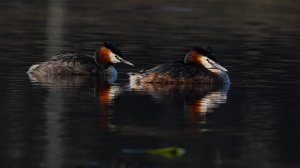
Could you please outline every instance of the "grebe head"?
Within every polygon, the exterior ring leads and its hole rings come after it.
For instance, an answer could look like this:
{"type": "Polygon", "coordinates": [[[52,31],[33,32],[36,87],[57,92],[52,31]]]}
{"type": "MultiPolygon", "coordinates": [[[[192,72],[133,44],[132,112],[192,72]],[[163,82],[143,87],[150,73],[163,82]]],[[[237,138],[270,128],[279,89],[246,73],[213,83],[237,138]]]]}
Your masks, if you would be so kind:
{"type": "Polygon", "coordinates": [[[184,61],[185,63],[190,64],[202,65],[203,66],[209,70],[214,69],[218,69],[222,71],[227,72],[227,69],[222,66],[218,64],[216,59],[211,53],[210,49],[206,49],[197,47],[194,47],[192,51],[191,51],[185,56],[184,61]]]}
{"type": "Polygon", "coordinates": [[[118,63],[123,63],[133,66],[135,65],[130,62],[121,58],[122,54],[116,47],[113,43],[105,42],[104,41],[103,47],[99,47],[95,52],[95,58],[98,64],[102,64],[105,68],[108,65],[118,63]]]}

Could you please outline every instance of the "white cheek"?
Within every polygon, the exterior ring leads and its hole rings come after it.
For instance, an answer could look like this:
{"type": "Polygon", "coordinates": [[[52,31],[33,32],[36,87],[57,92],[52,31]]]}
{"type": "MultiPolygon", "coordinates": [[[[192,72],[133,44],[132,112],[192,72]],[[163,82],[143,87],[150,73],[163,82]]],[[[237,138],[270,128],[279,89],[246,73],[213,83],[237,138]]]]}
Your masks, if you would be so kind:
{"type": "Polygon", "coordinates": [[[209,69],[209,68],[213,68],[213,67],[207,60],[207,58],[203,57],[202,59],[201,57],[201,62],[203,65],[205,67],[209,69]]]}
{"type": "Polygon", "coordinates": [[[110,53],[111,62],[114,63],[120,63],[120,60],[117,59],[114,53],[110,53]]]}

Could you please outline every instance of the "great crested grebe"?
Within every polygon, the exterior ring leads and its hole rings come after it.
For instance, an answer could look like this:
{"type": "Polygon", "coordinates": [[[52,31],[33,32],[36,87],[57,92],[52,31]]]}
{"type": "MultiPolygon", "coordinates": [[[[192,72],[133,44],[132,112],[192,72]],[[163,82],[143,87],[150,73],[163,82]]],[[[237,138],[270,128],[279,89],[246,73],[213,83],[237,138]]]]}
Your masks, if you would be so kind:
{"type": "Polygon", "coordinates": [[[135,73],[129,73],[130,79],[130,83],[140,84],[147,83],[231,83],[226,69],[219,64],[218,64],[216,59],[211,53],[210,49],[206,49],[197,47],[195,47],[188,53],[187,53],[183,60],[180,61],[167,63],[159,65],[151,69],[147,70],[143,72],[135,73]]]}
{"type": "Polygon", "coordinates": [[[96,49],[93,57],[89,55],[84,53],[71,53],[55,55],[45,62],[40,62],[42,63],[32,65],[29,69],[27,73],[34,75],[43,76],[55,76],[76,75],[102,75],[111,80],[116,79],[117,75],[117,71],[112,64],[119,63],[124,63],[129,65],[134,66],[132,63],[121,58],[122,54],[115,46],[113,43],[105,42],[103,46],[96,49]]]}

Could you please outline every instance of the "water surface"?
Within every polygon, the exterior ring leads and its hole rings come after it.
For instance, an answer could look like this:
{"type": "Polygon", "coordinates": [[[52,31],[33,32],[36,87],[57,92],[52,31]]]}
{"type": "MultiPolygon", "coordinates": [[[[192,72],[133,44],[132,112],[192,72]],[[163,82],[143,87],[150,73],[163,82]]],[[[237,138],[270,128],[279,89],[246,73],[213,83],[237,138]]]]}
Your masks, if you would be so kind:
{"type": "Polygon", "coordinates": [[[158,0],[143,2],[132,0],[122,2],[93,0],[29,1],[14,0],[0,2],[2,14],[0,21],[0,78],[1,82],[0,121],[0,167],[299,167],[300,146],[299,121],[299,79],[300,7],[299,1],[293,0],[280,1],[260,0],[203,1],[190,0],[180,1],[158,0]],[[142,69],[146,69],[165,61],[181,59],[193,46],[210,45],[214,50],[220,64],[227,68],[232,82],[231,86],[193,85],[180,86],[176,85],[149,85],[142,87],[130,85],[126,73],[142,69]],[[120,75],[115,83],[104,82],[94,77],[46,78],[32,78],[25,73],[31,64],[44,60],[57,53],[74,52],[84,52],[91,53],[106,40],[115,41],[126,59],[132,61],[136,66],[117,65],[120,75]],[[184,148],[186,152],[183,156],[166,157],[158,154],[134,154],[124,153],[122,149],[159,149],[171,146],[184,148]]]}

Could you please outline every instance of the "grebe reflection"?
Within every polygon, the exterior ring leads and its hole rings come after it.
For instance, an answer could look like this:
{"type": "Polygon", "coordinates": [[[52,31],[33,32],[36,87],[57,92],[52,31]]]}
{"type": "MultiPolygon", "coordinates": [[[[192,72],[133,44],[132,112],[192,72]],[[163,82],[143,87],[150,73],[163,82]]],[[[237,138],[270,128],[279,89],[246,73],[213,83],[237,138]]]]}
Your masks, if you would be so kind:
{"type": "MultiPolygon", "coordinates": [[[[222,104],[226,103],[227,99],[227,93],[230,87],[230,84],[183,84],[185,85],[179,84],[166,84],[146,83],[139,85],[136,83],[130,83],[129,87],[131,91],[135,91],[142,92],[146,93],[152,96],[155,101],[165,105],[170,104],[176,104],[180,102],[183,104],[183,109],[189,121],[196,124],[205,124],[206,120],[207,114],[212,112],[222,104]]],[[[168,108],[173,108],[175,107],[168,106],[168,108]]]]}

